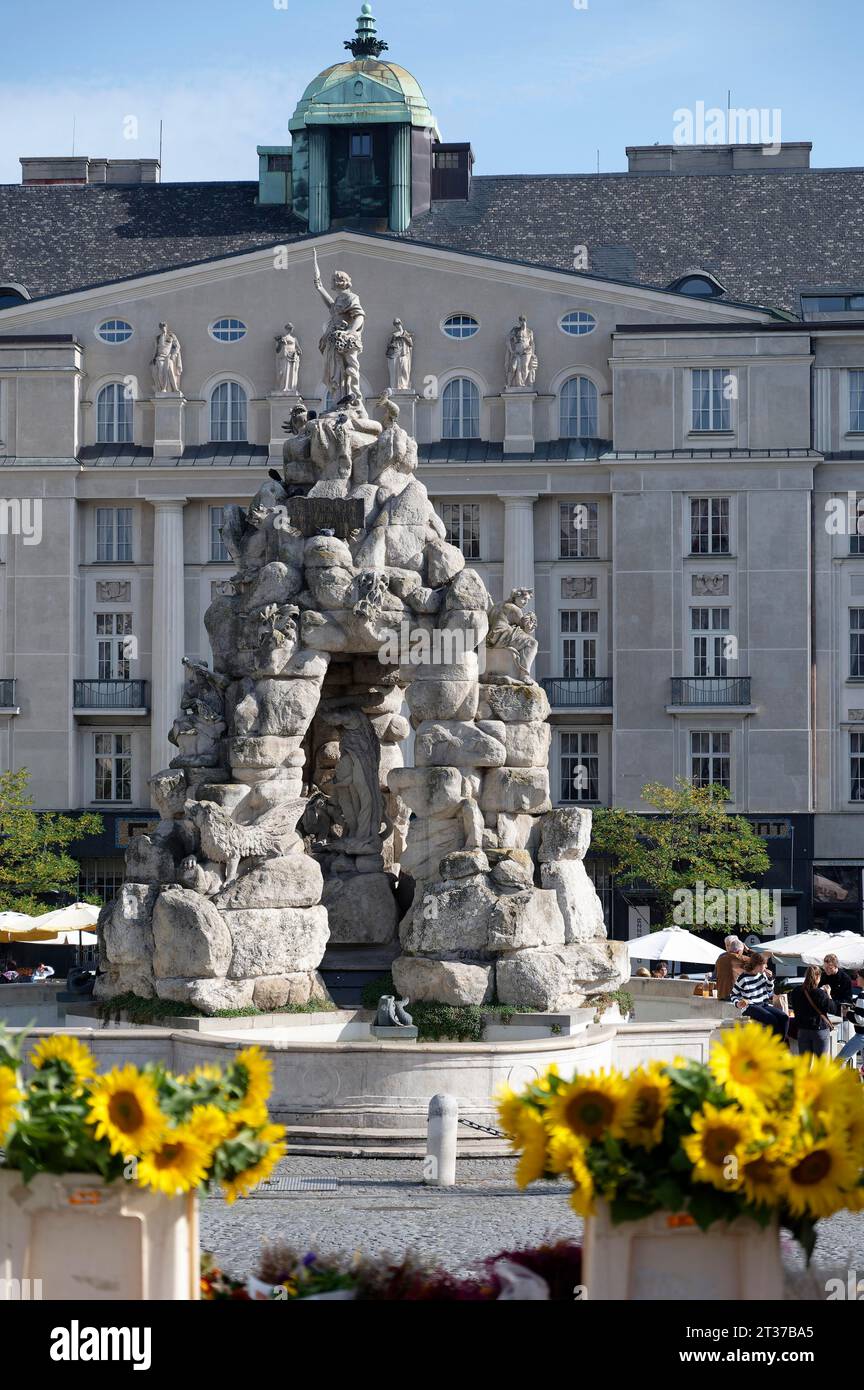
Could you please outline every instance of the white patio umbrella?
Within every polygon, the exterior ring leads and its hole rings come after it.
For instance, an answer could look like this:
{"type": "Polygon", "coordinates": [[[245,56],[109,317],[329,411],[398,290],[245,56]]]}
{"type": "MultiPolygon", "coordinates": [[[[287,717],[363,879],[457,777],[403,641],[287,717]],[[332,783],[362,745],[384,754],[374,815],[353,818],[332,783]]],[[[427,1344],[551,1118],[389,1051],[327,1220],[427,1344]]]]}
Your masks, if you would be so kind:
{"type": "Polygon", "coordinates": [[[825,956],[830,953],[836,955],[840,966],[846,969],[856,969],[864,966],[864,938],[861,934],[849,931],[826,935],[825,949],[807,951],[803,958],[807,964],[822,964],[825,956]]]}
{"type": "Polygon", "coordinates": [[[77,932],[89,930],[96,924],[101,909],[93,904],[78,902],[56,909],[33,919],[32,924],[42,930],[55,930],[59,932],[77,932]]]}
{"type": "Polygon", "coordinates": [[[60,946],[77,946],[86,947],[98,945],[98,938],[96,933],[79,929],[58,932],[52,939],[40,943],[47,947],[60,946]]]}
{"type": "Polygon", "coordinates": [[[772,940],[765,947],[777,956],[803,959],[805,955],[821,959],[827,953],[832,950],[832,943],[836,938],[830,934],[819,930],[812,929],[802,933],[772,940]]]}
{"type": "Polygon", "coordinates": [[[706,940],[682,928],[672,926],[633,940],[628,943],[630,959],[647,959],[674,962],[690,962],[714,965],[724,951],[706,940]]]}
{"type": "Polygon", "coordinates": [[[28,928],[33,926],[35,919],[25,913],[10,910],[0,912],[0,931],[8,931],[28,928]]]}

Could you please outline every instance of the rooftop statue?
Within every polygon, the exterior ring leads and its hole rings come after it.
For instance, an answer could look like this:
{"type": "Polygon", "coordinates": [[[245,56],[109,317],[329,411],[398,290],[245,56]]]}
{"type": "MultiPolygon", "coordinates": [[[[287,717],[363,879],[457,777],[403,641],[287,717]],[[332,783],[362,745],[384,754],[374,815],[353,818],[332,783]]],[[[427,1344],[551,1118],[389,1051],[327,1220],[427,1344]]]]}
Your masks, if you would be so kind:
{"type": "Polygon", "coordinates": [[[528,326],[526,316],[520,315],[518,322],[510,332],[508,337],[505,366],[506,370],[506,384],[508,388],[525,388],[535,384],[538,367],[534,333],[528,326]]]}
{"type": "Polygon", "coordinates": [[[333,295],[323,288],[316,252],[313,248],[315,286],[330,311],[330,319],[318,346],[324,360],[324,383],[336,400],[352,397],[361,398],[360,369],[360,356],[363,351],[363,330],[365,323],[365,312],[358,296],[353,292],[351,277],[341,270],[334,271],[331,284],[333,295]]]}
{"type": "Polygon", "coordinates": [[[155,390],[160,393],[179,393],[183,368],[181,347],[178,337],[169,328],[167,323],[163,322],[159,326],[159,331],[156,341],[154,357],[151,364],[155,390]]]}

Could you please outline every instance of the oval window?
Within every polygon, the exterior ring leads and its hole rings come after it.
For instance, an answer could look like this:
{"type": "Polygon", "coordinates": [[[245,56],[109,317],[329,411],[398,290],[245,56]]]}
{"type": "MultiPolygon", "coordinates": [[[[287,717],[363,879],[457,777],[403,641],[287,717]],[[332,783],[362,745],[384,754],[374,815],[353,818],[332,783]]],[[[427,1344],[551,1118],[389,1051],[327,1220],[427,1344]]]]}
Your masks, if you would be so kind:
{"type": "Polygon", "coordinates": [[[596,319],[594,315],[587,311],[578,310],[567,313],[560,321],[561,330],[566,334],[572,336],[583,336],[593,332],[596,327],[596,319]]]}
{"type": "Polygon", "coordinates": [[[465,314],[454,314],[447,317],[442,324],[442,330],[446,336],[456,340],[463,340],[473,337],[478,333],[480,326],[479,322],[473,316],[465,314]]]}
{"type": "Polygon", "coordinates": [[[116,344],[128,342],[133,335],[133,326],[123,319],[114,318],[104,321],[96,330],[96,336],[102,341],[109,344],[116,344]]]}
{"type": "Polygon", "coordinates": [[[243,339],[247,332],[247,327],[241,320],[231,317],[224,317],[214,322],[210,329],[211,336],[220,343],[235,343],[243,339]]]}

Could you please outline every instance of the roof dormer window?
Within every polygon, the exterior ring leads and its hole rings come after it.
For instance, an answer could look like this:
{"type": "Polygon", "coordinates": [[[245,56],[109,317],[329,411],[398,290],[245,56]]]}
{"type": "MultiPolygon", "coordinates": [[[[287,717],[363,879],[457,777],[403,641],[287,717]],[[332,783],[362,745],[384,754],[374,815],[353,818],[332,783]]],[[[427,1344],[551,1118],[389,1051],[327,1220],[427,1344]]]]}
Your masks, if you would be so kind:
{"type": "Polygon", "coordinates": [[[707,272],[698,271],[688,274],[673,281],[668,287],[669,291],[703,299],[716,299],[725,296],[726,290],[714,276],[707,272]]]}

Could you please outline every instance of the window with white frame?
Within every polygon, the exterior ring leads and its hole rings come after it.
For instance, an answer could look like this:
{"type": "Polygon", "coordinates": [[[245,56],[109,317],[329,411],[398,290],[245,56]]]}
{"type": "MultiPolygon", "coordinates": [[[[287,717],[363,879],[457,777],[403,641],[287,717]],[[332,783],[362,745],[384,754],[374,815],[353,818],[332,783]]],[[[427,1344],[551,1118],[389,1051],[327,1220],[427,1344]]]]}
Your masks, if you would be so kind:
{"type": "Polygon", "coordinates": [[[99,680],[129,680],[131,676],[131,644],[129,640],[132,634],[132,612],[96,613],[97,674],[99,680]]]}
{"type": "Polygon", "coordinates": [[[111,318],[101,323],[96,330],[96,335],[102,342],[112,345],[121,344],[129,341],[133,335],[133,326],[128,322],[118,318],[111,318]]]}
{"type": "Polygon", "coordinates": [[[446,541],[460,550],[467,560],[480,560],[480,504],[444,503],[441,507],[441,516],[446,529],[446,541]]]}
{"type": "Polygon", "coordinates": [[[730,631],[730,609],[721,607],[700,607],[691,609],[692,674],[696,677],[727,677],[731,645],[728,640],[730,631]]]}
{"type": "Polygon", "coordinates": [[[694,787],[705,788],[716,785],[731,792],[731,733],[724,731],[693,731],[690,736],[691,754],[691,780],[694,787]]]}
{"type": "Polygon", "coordinates": [[[247,334],[246,324],[234,317],[224,317],[215,321],[210,327],[209,331],[213,339],[221,343],[231,344],[241,341],[247,334]]]}
{"type": "Polygon", "coordinates": [[[598,674],[597,663],[599,623],[599,613],[596,609],[562,610],[560,615],[562,642],[563,674],[564,679],[596,678],[598,674]]]}
{"type": "Polygon", "coordinates": [[[598,389],[591,380],[583,376],[574,376],[564,383],[560,391],[559,438],[596,438],[598,434],[598,389]]]}
{"type": "Polygon", "coordinates": [[[132,802],[132,767],[131,734],[98,733],[94,735],[95,763],[94,799],[98,801],[132,802]]]}
{"type": "Polygon", "coordinates": [[[562,803],[595,802],[599,799],[599,766],[598,733],[562,731],[560,738],[559,762],[560,766],[560,798],[562,803]]]}
{"type": "Polygon", "coordinates": [[[696,432],[729,432],[732,428],[731,402],[734,391],[735,378],[728,368],[715,369],[693,369],[692,374],[692,414],[691,431],[696,432]]]}
{"type": "Polygon", "coordinates": [[[850,736],[851,764],[851,801],[864,803],[864,733],[858,732],[852,732],[850,736]]]}
{"type": "Polygon", "coordinates": [[[97,443],[129,443],[133,441],[133,413],[134,403],[132,395],[125,384],[116,382],[107,384],[99,392],[97,398],[97,443]]]}
{"type": "Polygon", "coordinates": [[[480,393],[474,382],[467,378],[456,378],[446,385],[443,394],[443,439],[480,439],[480,393]]]}
{"type": "Polygon", "coordinates": [[[97,508],[96,517],[96,554],[97,562],[107,563],[116,562],[132,563],[132,508],[97,508]]]}
{"type": "Polygon", "coordinates": [[[598,554],[598,538],[599,504],[595,502],[570,502],[559,504],[559,558],[564,559],[579,559],[596,558],[598,554]]]}
{"type": "Polygon", "coordinates": [[[472,315],[461,313],[449,315],[442,323],[442,330],[445,335],[455,340],[463,340],[473,337],[479,332],[480,324],[472,315]]]}
{"type": "Polygon", "coordinates": [[[850,613],[850,679],[864,679],[864,608],[851,608],[850,613]]]}
{"type": "Polygon", "coordinates": [[[849,432],[864,432],[864,370],[857,369],[848,371],[849,399],[849,432]]]}
{"type": "Polygon", "coordinates": [[[210,399],[210,442],[248,442],[247,410],[248,399],[246,391],[239,383],[232,381],[225,381],[214,387],[210,399]]]}
{"type": "Polygon", "coordinates": [[[728,555],[730,551],[730,498],[720,497],[690,498],[691,517],[690,526],[691,554],[717,554],[728,555]]]}
{"type": "Polygon", "coordinates": [[[854,527],[851,531],[850,538],[850,554],[858,555],[864,554],[864,494],[860,493],[855,495],[854,510],[854,527]]]}
{"type": "Polygon", "coordinates": [[[226,562],[230,561],[230,555],[222,535],[222,527],[224,523],[224,508],[220,506],[209,506],[209,553],[211,562],[226,562]]]}

